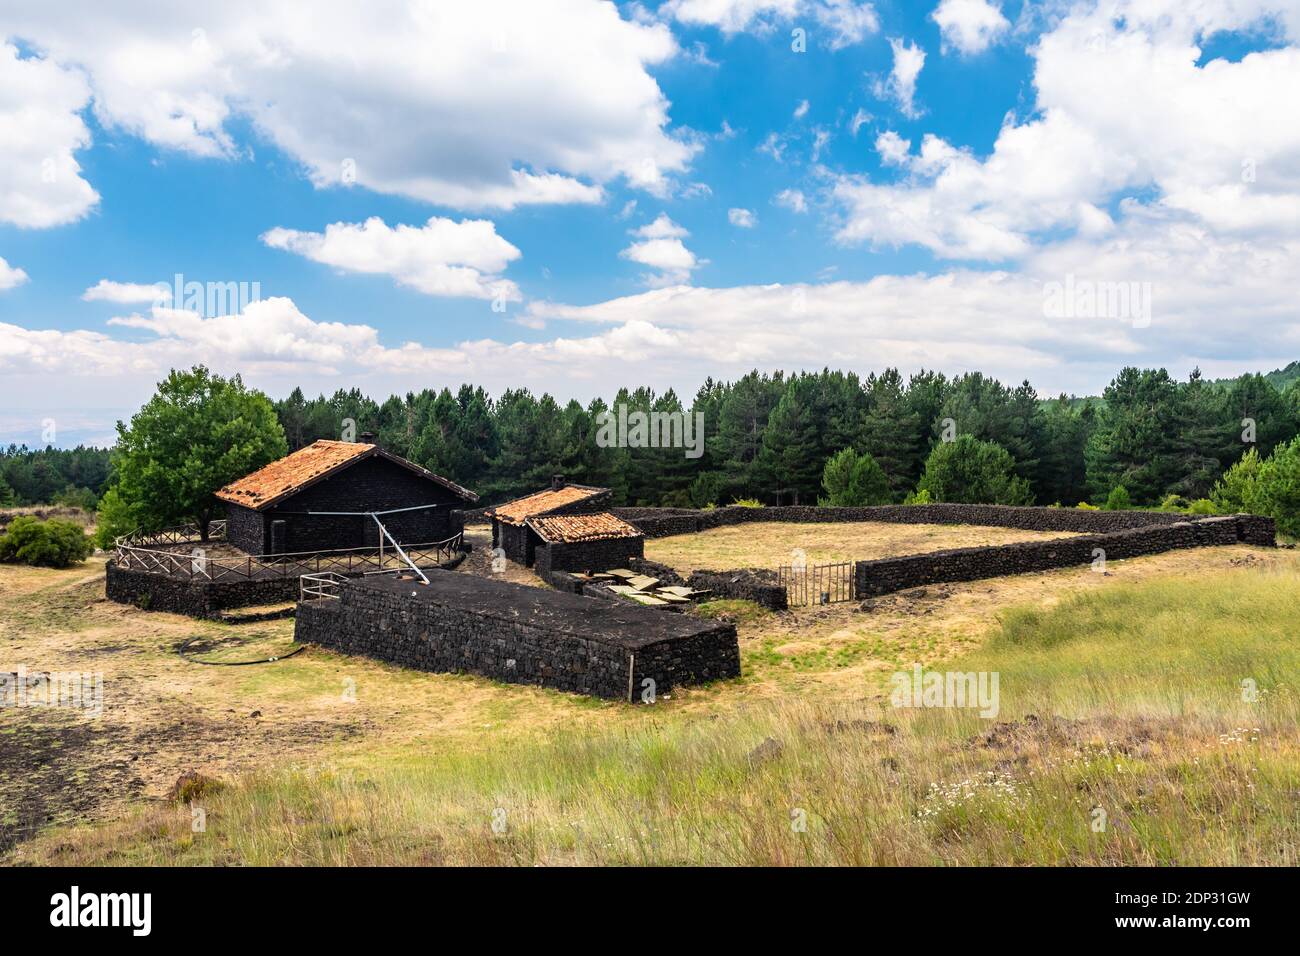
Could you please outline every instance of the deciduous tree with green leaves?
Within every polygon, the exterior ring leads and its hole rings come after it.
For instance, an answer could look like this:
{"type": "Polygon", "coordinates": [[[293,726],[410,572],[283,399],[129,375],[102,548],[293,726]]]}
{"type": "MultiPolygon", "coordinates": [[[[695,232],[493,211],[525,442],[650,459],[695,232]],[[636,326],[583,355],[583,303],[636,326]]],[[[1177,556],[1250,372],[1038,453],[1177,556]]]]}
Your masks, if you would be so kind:
{"type": "Polygon", "coordinates": [[[221,512],[221,503],[213,496],[217,489],[288,453],[286,439],[273,405],[263,393],[247,389],[238,375],[228,379],[212,374],[205,366],[197,366],[187,371],[172,370],[153,396],[127,424],[117,423],[118,443],[112,456],[117,478],[115,508],[125,507],[136,525],[149,531],[189,520],[197,524],[202,540],[207,540],[211,521],[221,512]]]}

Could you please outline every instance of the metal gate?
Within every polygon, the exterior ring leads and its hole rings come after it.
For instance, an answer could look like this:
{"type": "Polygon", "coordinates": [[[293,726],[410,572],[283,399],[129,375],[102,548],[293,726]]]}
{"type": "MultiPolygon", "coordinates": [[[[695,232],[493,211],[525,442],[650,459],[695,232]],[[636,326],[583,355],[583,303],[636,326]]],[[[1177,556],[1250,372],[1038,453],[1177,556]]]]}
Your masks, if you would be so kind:
{"type": "Polygon", "coordinates": [[[785,566],[778,568],[779,584],[786,589],[787,602],[790,607],[798,607],[851,601],[855,599],[854,562],[839,563],[808,566],[785,566]]]}

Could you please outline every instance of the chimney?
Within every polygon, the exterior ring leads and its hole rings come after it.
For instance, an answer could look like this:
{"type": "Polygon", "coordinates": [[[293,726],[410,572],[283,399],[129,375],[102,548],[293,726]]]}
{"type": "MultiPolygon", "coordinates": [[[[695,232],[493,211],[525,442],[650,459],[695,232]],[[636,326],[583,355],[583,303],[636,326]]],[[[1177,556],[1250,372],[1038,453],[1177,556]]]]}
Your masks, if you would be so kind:
{"type": "Polygon", "coordinates": [[[564,475],[552,475],[552,490],[558,491],[565,486],[564,475]]]}
{"type": "Polygon", "coordinates": [[[367,444],[377,444],[375,434],[370,431],[365,431],[360,434],[359,439],[360,443],[367,444]]]}

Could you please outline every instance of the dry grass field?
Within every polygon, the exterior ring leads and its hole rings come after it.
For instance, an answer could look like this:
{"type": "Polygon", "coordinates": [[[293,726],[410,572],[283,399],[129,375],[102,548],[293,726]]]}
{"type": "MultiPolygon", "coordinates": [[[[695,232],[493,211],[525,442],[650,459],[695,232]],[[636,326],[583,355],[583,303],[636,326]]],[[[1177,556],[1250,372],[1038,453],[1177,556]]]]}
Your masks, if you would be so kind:
{"type": "MultiPolygon", "coordinates": [[[[1105,576],[1085,568],[921,589],[875,600],[868,611],[849,603],[773,614],[733,601],[700,609],[738,620],[744,674],[739,680],[664,695],[653,706],[629,706],[460,675],[424,674],[311,648],[274,664],[208,667],[179,657],[179,645],[200,636],[203,660],[277,656],[291,649],[292,620],[229,626],[116,605],[103,599],[102,559],[65,571],[0,566],[0,671],[97,671],[104,676],[104,709],[98,718],[66,709],[22,708],[0,710],[0,861],[8,863],[671,863],[1300,862],[1300,709],[1295,690],[1300,679],[1300,566],[1295,553],[1237,546],[1112,561],[1105,576]],[[1002,710],[996,722],[950,711],[903,711],[888,706],[889,675],[917,663],[1001,672],[1002,710]],[[226,785],[202,798],[208,828],[195,834],[189,809],[163,797],[187,770],[201,771],[226,785]],[[1109,807],[1114,825],[1099,838],[1087,826],[1093,805],[1109,807]],[[1247,676],[1264,690],[1259,703],[1243,704],[1237,685],[1247,676]],[[789,825],[796,809],[810,821],[802,832],[789,825]],[[490,826],[498,810],[510,821],[503,834],[490,826]]],[[[750,527],[751,558],[689,557],[714,566],[763,565],[788,529],[750,527]]],[[[964,545],[989,529],[944,528],[964,545]]],[[[815,561],[818,525],[799,525],[815,561]]],[[[709,536],[653,544],[688,551],[709,536]]]]}
{"type": "Polygon", "coordinates": [[[698,534],[646,540],[646,557],[668,565],[685,574],[696,569],[774,568],[791,563],[794,550],[803,550],[808,564],[846,562],[966,547],[985,546],[1073,536],[1067,532],[1039,532],[982,526],[912,525],[872,522],[832,524],[773,522],[759,522],[715,528],[698,534]]]}

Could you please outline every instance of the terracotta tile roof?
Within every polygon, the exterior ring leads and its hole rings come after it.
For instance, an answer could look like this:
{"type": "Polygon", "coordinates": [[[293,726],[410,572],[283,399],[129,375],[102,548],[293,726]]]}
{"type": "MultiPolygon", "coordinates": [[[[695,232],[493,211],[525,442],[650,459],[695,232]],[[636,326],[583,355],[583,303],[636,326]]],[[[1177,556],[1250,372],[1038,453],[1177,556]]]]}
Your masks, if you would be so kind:
{"type": "MultiPolygon", "coordinates": [[[[217,498],[256,510],[266,507],[365,457],[379,455],[440,484],[469,501],[478,500],[475,494],[402,458],[383,451],[373,444],[324,440],[319,440],[226,486],[215,493],[217,498]]],[[[358,503],[359,510],[365,503],[358,503]]]]}
{"type": "Polygon", "coordinates": [[[607,512],[584,515],[564,515],[545,517],[535,517],[528,519],[527,524],[549,543],[561,542],[568,543],[615,538],[639,537],[642,533],[631,525],[607,512]]]}
{"type": "Polygon", "coordinates": [[[491,511],[492,516],[508,524],[519,526],[524,524],[530,517],[541,515],[563,506],[571,504],[605,493],[607,489],[576,485],[566,485],[558,490],[548,489],[498,506],[491,511]]]}

